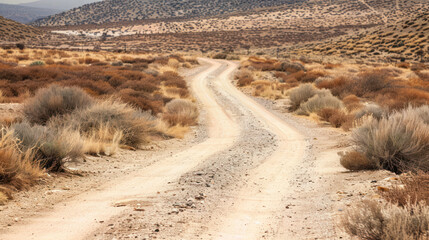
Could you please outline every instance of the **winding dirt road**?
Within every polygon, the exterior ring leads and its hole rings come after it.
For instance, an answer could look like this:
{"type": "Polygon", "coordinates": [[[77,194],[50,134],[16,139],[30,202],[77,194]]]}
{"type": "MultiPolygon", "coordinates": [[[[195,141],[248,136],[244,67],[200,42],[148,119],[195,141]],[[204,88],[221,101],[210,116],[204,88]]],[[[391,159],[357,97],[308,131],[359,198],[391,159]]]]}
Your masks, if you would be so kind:
{"type": "MultiPolygon", "coordinates": [[[[202,173],[193,174],[196,170],[209,171],[209,166],[220,166],[213,170],[212,183],[206,183],[205,189],[211,189],[213,197],[204,195],[206,200],[199,203],[209,205],[204,209],[193,213],[181,212],[182,216],[188,214],[188,220],[173,220],[180,223],[186,222],[183,227],[173,228],[169,234],[157,237],[163,239],[262,239],[301,239],[290,229],[302,228],[299,224],[292,227],[285,211],[287,202],[304,201],[302,211],[311,215],[318,211],[319,216],[309,218],[318,228],[315,236],[323,237],[332,236],[333,223],[330,217],[330,206],[323,206],[325,210],[319,210],[320,203],[314,204],[303,191],[313,194],[325,187],[326,191],[336,191],[314,180],[321,174],[308,170],[315,166],[309,161],[311,145],[308,138],[301,131],[234,87],[231,82],[231,75],[239,66],[234,62],[200,59],[207,67],[200,70],[190,78],[192,89],[201,107],[206,113],[206,127],[209,135],[206,140],[171,156],[159,160],[134,174],[128,175],[115,182],[109,182],[95,190],[83,193],[54,206],[52,210],[44,212],[0,232],[0,239],[108,239],[127,238],[132,235],[139,239],[148,239],[145,226],[156,221],[160,214],[164,223],[170,221],[175,216],[180,216],[178,210],[173,210],[177,215],[164,214],[153,207],[146,206],[146,213],[133,222],[127,218],[134,209],[117,205],[129,205],[133,202],[144,201],[170,191],[182,192],[172,195],[173,200],[179,199],[188,189],[177,184],[187,175],[201,177],[202,173]],[[224,168],[228,170],[230,180],[221,179],[217,181],[214,176],[224,168]],[[247,136],[256,132],[265,143],[255,143],[251,138],[256,136],[248,136],[249,141],[242,141],[247,136]],[[253,144],[263,147],[252,152],[253,144]],[[129,225],[126,230],[121,219],[129,225]],[[324,231],[331,232],[326,235],[319,235],[324,231]],[[245,123],[245,119],[252,119],[251,123],[245,123]],[[113,232],[106,236],[107,229],[113,232]],[[305,181],[314,185],[304,184],[300,185],[305,181]],[[100,226],[100,222],[105,222],[105,226],[100,226]]],[[[159,198],[157,205],[163,210],[171,208],[170,198],[159,198]]],[[[295,212],[291,215],[297,216],[294,222],[304,221],[305,215],[295,212]]],[[[199,185],[189,185],[189,191],[199,191],[199,185]]],[[[320,196],[328,200],[319,200],[324,203],[328,202],[330,197],[320,196]]],[[[331,154],[327,157],[331,158],[336,155],[331,154]]]]}

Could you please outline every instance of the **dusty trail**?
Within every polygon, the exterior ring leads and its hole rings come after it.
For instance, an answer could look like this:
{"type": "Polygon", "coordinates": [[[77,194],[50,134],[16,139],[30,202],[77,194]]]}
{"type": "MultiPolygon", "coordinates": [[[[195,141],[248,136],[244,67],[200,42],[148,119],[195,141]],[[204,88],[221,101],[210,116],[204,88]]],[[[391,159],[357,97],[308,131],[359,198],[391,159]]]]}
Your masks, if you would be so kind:
{"type": "Polygon", "coordinates": [[[231,146],[234,142],[239,133],[237,124],[222,108],[214,99],[211,93],[204,87],[207,76],[218,68],[220,64],[216,63],[193,78],[198,80],[193,82],[195,88],[199,89],[196,96],[207,112],[209,122],[208,126],[209,138],[205,141],[191,148],[163,160],[159,161],[140,172],[136,175],[128,176],[119,183],[109,183],[97,190],[82,194],[56,207],[51,211],[28,220],[22,224],[13,226],[5,233],[0,235],[0,239],[74,239],[84,239],[96,229],[100,221],[105,221],[114,216],[120,214],[123,209],[113,206],[118,202],[126,202],[128,198],[134,200],[158,194],[157,192],[165,190],[169,187],[168,183],[175,180],[193,168],[208,157],[231,146]]]}
{"type": "MultiPolygon", "coordinates": [[[[135,174],[130,174],[119,181],[107,183],[96,190],[81,194],[54,207],[54,209],[11,227],[5,232],[0,232],[0,239],[123,239],[127,238],[146,239],[319,239],[332,239],[334,235],[331,202],[339,184],[327,176],[339,171],[336,165],[336,149],[328,150],[324,147],[320,153],[312,150],[314,135],[323,139],[323,134],[313,132],[308,133],[302,123],[286,120],[264,107],[261,103],[239,91],[231,82],[231,74],[239,67],[235,62],[200,59],[209,67],[198,70],[191,78],[191,87],[198,101],[207,114],[208,139],[190,148],[158,161],[135,174]],[[144,213],[133,209],[136,203],[146,204],[144,213]],[[191,197],[192,207],[177,209],[177,205],[186,205],[191,197]],[[202,200],[195,201],[194,197],[206,192],[202,200]],[[120,203],[128,207],[114,207],[115,203],[120,203]],[[303,228],[311,225],[314,229],[303,228]]],[[[335,141],[326,140],[325,145],[335,144],[335,141]]],[[[331,139],[333,135],[326,135],[325,139],[331,139]]]]}
{"type": "MultiPolygon", "coordinates": [[[[233,201],[235,202],[234,207],[228,211],[229,215],[225,216],[220,227],[216,226],[209,227],[208,233],[216,239],[259,239],[266,229],[275,229],[285,227],[278,225],[282,222],[276,219],[276,213],[284,209],[284,207],[281,203],[283,198],[289,194],[294,194],[288,186],[288,183],[294,175],[290,173],[305,157],[306,142],[304,136],[259,104],[234,87],[228,78],[219,78],[218,87],[223,89],[251,111],[256,117],[264,123],[269,130],[277,136],[279,145],[273,155],[267,159],[260,165],[249,173],[251,177],[248,181],[253,184],[249,185],[240,191],[233,201]]],[[[233,69],[237,67],[235,64],[228,63],[228,69],[233,69]]],[[[277,239],[285,239],[286,236],[276,235],[277,239]]],[[[213,64],[217,63],[211,60],[206,60],[213,64]]]]}

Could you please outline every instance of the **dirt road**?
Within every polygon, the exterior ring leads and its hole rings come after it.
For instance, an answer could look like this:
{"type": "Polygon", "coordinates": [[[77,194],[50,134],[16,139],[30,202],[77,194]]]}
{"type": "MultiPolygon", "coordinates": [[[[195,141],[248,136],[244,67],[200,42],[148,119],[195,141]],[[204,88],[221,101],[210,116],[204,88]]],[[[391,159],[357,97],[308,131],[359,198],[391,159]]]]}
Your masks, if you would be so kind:
{"type": "Polygon", "coordinates": [[[331,147],[344,137],[341,133],[318,132],[299,120],[284,117],[268,109],[259,102],[236,89],[231,82],[231,73],[237,69],[237,64],[232,62],[200,59],[206,67],[198,69],[189,77],[193,92],[205,114],[205,124],[209,135],[203,142],[156,161],[136,172],[106,183],[93,190],[66,199],[49,210],[40,213],[0,232],[0,239],[153,239],[297,239],[332,238],[338,236],[334,227],[333,200],[338,189],[342,185],[341,180],[330,176],[333,172],[341,172],[336,155],[337,149],[331,147]]]}

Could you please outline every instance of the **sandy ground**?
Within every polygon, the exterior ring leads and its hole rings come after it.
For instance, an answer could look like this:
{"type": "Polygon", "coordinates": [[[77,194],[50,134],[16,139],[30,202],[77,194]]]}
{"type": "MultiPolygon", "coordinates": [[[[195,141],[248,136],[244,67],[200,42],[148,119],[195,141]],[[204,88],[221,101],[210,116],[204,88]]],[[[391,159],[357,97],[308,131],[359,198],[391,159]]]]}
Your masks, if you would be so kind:
{"type": "Polygon", "coordinates": [[[233,62],[202,59],[203,66],[185,73],[203,112],[200,126],[184,140],[173,140],[148,147],[148,151],[120,152],[116,157],[102,158],[88,158],[85,163],[75,163],[73,167],[84,172],[85,177],[65,176],[48,179],[48,183],[19,194],[14,201],[0,209],[0,239],[329,239],[348,238],[338,227],[338,217],[350,203],[363,198],[377,198],[376,187],[380,185],[388,185],[392,175],[383,171],[348,173],[339,164],[337,152],[349,147],[347,134],[339,130],[329,128],[305,119],[293,116],[285,112],[284,101],[273,102],[249,97],[238,90],[231,84],[231,75],[238,66],[233,62]]]}

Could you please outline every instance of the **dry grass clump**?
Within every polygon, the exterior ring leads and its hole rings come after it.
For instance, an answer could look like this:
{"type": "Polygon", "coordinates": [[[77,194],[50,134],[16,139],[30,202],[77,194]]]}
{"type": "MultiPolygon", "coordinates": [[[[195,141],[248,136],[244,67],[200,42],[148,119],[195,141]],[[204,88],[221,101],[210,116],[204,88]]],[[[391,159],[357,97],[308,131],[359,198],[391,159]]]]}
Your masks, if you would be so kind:
{"type": "Polygon", "coordinates": [[[249,85],[253,82],[255,81],[253,75],[251,71],[247,69],[241,69],[235,76],[236,81],[237,79],[237,85],[240,87],[248,86],[249,85]]]}
{"type": "Polygon", "coordinates": [[[387,114],[387,111],[383,108],[379,106],[376,104],[369,104],[359,110],[355,113],[355,118],[357,119],[361,119],[361,118],[366,116],[367,117],[369,116],[376,119],[380,119],[387,114]]]}
{"type": "Polygon", "coordinates": [[[382,193],[382,195],[387,201],[391,203],[399,206],[404,207],[410,204],[414,205],[420,203],[424,204],[429,205],[429,173],[419,172],[416,174],[410,174],[401,176],[402,185],[398,186],[395,186],[387,191],[382,193]]]}
{"type": "Polygon", "coordinates": [[[301,104],[297,112],[298,114],[303,115],[308,115],[311,113],[316,113],[322,109],[327,108],[342,109],[344,106],[341,100],[331,94],[329,90],[324,90],[326,91],[319,91],[312,97],[305,102],[301,104]]]}
{"type": "Polygon", "coordinates": [[[187,126],[196,125],[199,114],[198,108],[195,104],[188,100],[180,99],[175,99],[166,104],[165,111],[162,118],[172,126],[180,125],[183,126],[187,126]]]}
{"type": "Polygon", "coordinates": [[[354,130],[352,134],[353,139],[358,151],[364,154],[382,168],[394,172],[399,173],[411,170],[418,170],[429,171],[429,107],[428,105],[417,108],[409,107],[399,112],[395,112],[386,117],[383,117],[379,120],[371,118],[360,127],[354,130]]]}
{"type": "Polygon", "coordinates": [[[403,207],[399,207],[391,204],[385,204],[374,201],[363,201],[352,208],[342,217],[342,225],[346,232],[361,239],[377,240],[388,239],[396,240],[409,239],[423,240],[429,238],[429,207],[423,204],[409,205],[403,207]]]}
{"type": "Polygon", "coordinates": [[[298,109],[301,104],[305,102],[312,97],[317,93],[317,89],[311,84],[307,83],[308,84],[303,84],[298,87],[291,89],[289,93],[289,97],[291,102],[291,109],[293,110],[298,109]]]}
{"type": "Polygon", "coordinates": [[[341,153],[340,156],[341,156],[340,160],[340,164],[345,168],[349,170],[354,171],[365,170],[378,169],[379,167],[376,162],[370,160],[363,154],[359,152],[355,151],[349,151],[351,152],[341,153]]]}
{"type": "Polygon", "coordinates": [[[340,109],[334,108],[324,108],[317,112],[317,113],[320,118],[325,121],[330,123],[333,127],[337,128],[341,127],[345,128],[346,131],[347,129],[352,127],[353,119],[354,121],[354,116],[347,113],[340,109]]]}
{"type": "Polygon", "coordinates": [[[91,106],[93,103],[92,99],[85,92],[78,88],[74,87],[61,87],[57,85],[53,85],[49,87],[42,89],[36,93],[35,97],[29,99],[24,103],[23,112],[26,119],[31,123],[41,124],[45,124],[52,117],[53,117],[70,113],[75,110],[81,108],[85,108],[91,106]]]}
{"type": "Polygon", "coordinates": [[[45,126],[35,125],[31,125],[25,122],[16,124],[11,127],[13,131],[14,137],[18,139],[19,144],[18,145],[22,152],[31,151],[34,155],[35,159],[39,162],[41,167],[51,171],[62,171],[64,163],[67,157],[69,159],[75,159],[79,157],[83,157],[83,144],[80,138],[80,135],[74,132],[63,129],[56,131],[45,126]]]}
{"type": "Polygon", "coordinates": [[[78,110],[67,116],[61,119],[57,119],[50,124],[54,126],[69,126],[74,130],[79,131],[84,138],[89,139],[99,139],[100,142],[112,144],[118,140],[118,136],[120,136],[119,143],[130,147],[138,148],[142,145],[148,142],[148,138],[153,129],[152,116],[148,113],[143,112],[119,101],[108,100],[99,102],[87,108],[78,110]]]}
{"type": "Polygon", "coordinates": [[[37,161],[33,161],[34,157],[31,151],[27,151],[23,152],[19,150],[17,140],[14,136],[14,130],[4,128],[1,129],[0,148],[0,184],[4,186],[0,188],[0,193],[3,192],[10,196],[7,191],[7,188],[12,188],[18,190],[24,189],[33,184],[36,180],[42,176],[43,172],[39,167],[37,161]]]}

